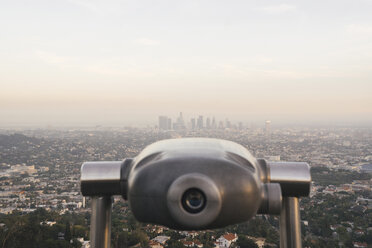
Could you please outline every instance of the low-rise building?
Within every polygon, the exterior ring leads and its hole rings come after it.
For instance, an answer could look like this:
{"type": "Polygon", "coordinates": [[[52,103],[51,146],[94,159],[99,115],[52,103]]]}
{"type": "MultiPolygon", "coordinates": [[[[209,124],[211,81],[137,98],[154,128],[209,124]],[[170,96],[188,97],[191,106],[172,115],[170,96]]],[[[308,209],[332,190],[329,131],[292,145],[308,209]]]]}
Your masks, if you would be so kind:
{"type": "Polygon", "coordinates": [[[238,240],[238,236],[235,234],[230,233],[226,233],[217,239],[216,242],[218,246],[217,247],[223,248],[227,248],[231,246],[231,244],[237,241],[238,240]]]}
{"type": "Polygon", "coordinates": [[[163,245],[171,238],[168,236],[158,236],[153,239],[152,240],[157,242],[163,245]]]}

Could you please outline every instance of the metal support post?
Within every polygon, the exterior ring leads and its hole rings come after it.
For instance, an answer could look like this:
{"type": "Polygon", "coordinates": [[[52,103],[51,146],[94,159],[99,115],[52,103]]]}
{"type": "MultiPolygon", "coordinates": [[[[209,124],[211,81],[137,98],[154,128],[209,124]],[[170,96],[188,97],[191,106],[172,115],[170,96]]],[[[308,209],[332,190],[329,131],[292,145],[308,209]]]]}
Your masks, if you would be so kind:
{"type": "Polygon", "coordinates": [[[91,223],[90,232],[91,248],[110,248],[111,240],[111,223],[112,201],[112,196],[102,196],[100,197],[92,197],[92,208],[91,223]]]}
{"type": "Polygon", "coordinates": [[[299,206],[299,197],[283,197],[282,208],[280,216],[280,248],[302,248],[301,233],[300,213],[299,206]]]}

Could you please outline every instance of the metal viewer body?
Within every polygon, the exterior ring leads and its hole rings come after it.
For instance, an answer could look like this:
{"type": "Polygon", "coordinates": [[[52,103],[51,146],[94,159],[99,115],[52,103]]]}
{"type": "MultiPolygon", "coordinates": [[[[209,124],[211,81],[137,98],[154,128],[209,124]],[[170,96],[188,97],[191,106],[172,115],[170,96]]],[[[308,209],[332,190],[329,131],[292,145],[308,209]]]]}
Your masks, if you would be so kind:
{"type": "Polygon", "coordinates": [[[264,160],[255,158],[242,146],[234,142],[216,139],[198,138],[184,138],[159,141],[147,147],[135,158],[122,161],[102,162],[87,162],[82,165],[81,174],[81,190],[83,195],[93,197],[93,207],[91,231],[92,247],[109,247],[110,227],[111,195],[121,195],[128,201],[132,211],[137,220],[144,222],[164,225],[174,229],[185,230],[197,230],[217,228],[246,221],[258,214],[281,214],[281,247],[301,247],[301,235],[298,202],[298,197],[308,196],[310,188],[311,179],[309,166],[305,163],[289,162],[268,162],[264,160]]]}

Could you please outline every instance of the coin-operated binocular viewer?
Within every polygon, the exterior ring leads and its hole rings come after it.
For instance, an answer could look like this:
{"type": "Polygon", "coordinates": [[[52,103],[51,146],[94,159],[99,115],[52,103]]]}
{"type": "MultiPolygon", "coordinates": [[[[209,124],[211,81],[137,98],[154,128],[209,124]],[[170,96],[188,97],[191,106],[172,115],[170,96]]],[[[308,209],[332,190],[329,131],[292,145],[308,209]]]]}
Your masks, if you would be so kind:
{"type": "Polygon", "coordinates": [[[242,146],[233,142],[215,139],[192,138],[166,140],[154,143],[146,148],[136,157],[132,159],[128,158],[123,161],[101,162],[87,162],[82,165],[81,172],[81,190],[83,195],[92,197],[91,244],[93,248],[110,247],[112,195],[120,195],[129,202],[130,207],[136,219],[142,222],[164,225],[179,230],[199,230],[217,228],[246,221],[258,214],[267,214],[280,215],[280,247],[301,247],[301,233],[299,203],[299,197],[309,195],[311,179],[308,163],[294,162],[268,162],[262,159],[256,159],[242,146]]]}

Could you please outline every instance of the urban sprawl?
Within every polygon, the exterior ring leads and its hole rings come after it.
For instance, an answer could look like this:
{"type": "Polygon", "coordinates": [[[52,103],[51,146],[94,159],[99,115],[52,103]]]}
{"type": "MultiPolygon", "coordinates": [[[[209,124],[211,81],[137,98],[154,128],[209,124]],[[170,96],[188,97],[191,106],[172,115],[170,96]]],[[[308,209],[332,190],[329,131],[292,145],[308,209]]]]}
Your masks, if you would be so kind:
{"type": "MultiPolygon", "coordinates": [[[[11,226],[18,224],[10,222],[11,216],[26,216],[38,213],[38,225],[46,229],[55,227],[56,233],[48,238],[71,245],[66,247],[89,247],[89,233],[90,199],[82,197],[79,186],[80,168],[83,161],[118,160],[134,157],[149,144],[163,139],[189,137],[206,137],[230,140],[245,146],[255,157],[275,161],[301,161],[309,163],[311,167],[313,180],[310,197],[301,199],[301,218],[304,247],[372,247],[372,196],[371,192],[372,142],[372,129],[359,127],[295,127],[289,128],[275,127],[275,123],[268,121],[254,127],[239,122],[219,121],[201,116],[185,121],[181,113],[174,122],[166,116],[160,116],[157,125],[151,128],[142,129],[130,127],[110,128],[99,127],[78,129],[0,129],[0,238],[5,247],[13,247],[9,244],[15,229],[11,226]],[[73,220],[77,216],[81,218],[81,222],[73,220]],[[73,216],[68,221],[62,216],[73,216]],[[47,212],[41,214],[40,209],[47,212]]],[[[232,226],[222,229],[197,232],[171,230],[165,227],[139,223],[134,220],[127,203],[120,197],[114,197],[112,247],[119,247],[262,247],[279,247],[278,216],[257,216],[247,223],[232,226]]]]}

